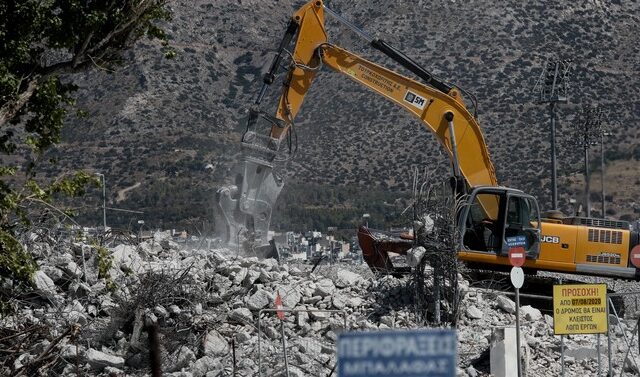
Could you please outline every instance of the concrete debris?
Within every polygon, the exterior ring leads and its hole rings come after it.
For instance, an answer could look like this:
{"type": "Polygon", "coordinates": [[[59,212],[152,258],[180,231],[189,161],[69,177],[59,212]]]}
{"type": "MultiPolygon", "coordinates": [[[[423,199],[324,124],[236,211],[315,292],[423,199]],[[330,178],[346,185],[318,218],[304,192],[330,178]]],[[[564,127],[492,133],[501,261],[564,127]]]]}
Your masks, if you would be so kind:
{"type": "Polygon", "coordinates": [[[237,308],[229,313],[228,317],[229,321],[234,322],[240,324],[248,324],[253,323],[253,316],[251,312],[248,308],[237,308]]]}
{"type": "Polygon", "coordinates": [[[411,267],[417,267],[420,262],[426,251],[425,248],[420,246],[420,247],[413,248],[407,251],[407,264],[411,267]]]}
{"type": "Polygon", "coordinates": [[[520,311],[521,315],[527,320],[532,322],[536,322],[542,319],[542,313],[537,309],[529,305],[528,305],[520,307],[520,311]]]}
{"type": "Polygon", "coordinates": [[[340,269],[337,273],[337,278],[335,282],[335,286],[339,288],[345,288],[354,285],[363,280],[362,276],[356,273],[344,269],[340,269]]]}
{"type": "Polygon", "coordinates": [[[35,281],[35,285],[39,293],[46,297],[53,297],[56,293],[56,286],[53,281],[46,273],[41,270],[37,270],[35,274],[34,281],[35,281]]]}
{"type": "MultiPolygon", "coordinates": [[[[345,329],[357,331],[421,328],[423,324],[417,323],[410,277],[374,276],[365,265],[321,265],[312,273],[310,264],[281,264],[273,259],[245,258],[228,249],[189,250],[174,242],[168,233],[161,233],[138,245],[121,245],[108,249],[111,262],[110,276],[104,276],[105,261],[96,248],[77,242],[55,248],[40,247],[39,269],[35,275],[34,299],[24,300],[14,314],[0,318],[1,329],[49,329],[50,333],[17,335],[15,341],[30,341],[34,344],[20,344],[19,352],[7,353],[8,361],[0,367],[0,375],[15,375],[19,369],[42,367],[33,363],[45,351],[58,356],[58,362],[48,366],[51,375],[144,376],[150,368],[149,328],[158,328],[158,349],[164,376],[217,377],[235,375],[241,377],[257,375],[260,367],[263,376],[286,375],[282,358],[282,332],[286,336],[290,376],[330,375],[336,361],[335,343],[339,333],[345,329]],[[297,310],[285,313],[283,322],[273,313],[259,311],[274,308],[277,293],[281,297],[284,308],[297,310]]],[[[490,352],[493,330],[515,326],[515,303],[508,297],[470,288],[475,285],[460,276],[459,285],[467,291],[461,304],[458,326],[459,357],[458,376],[485,377],[489,375],[490,352]]],[[[525,305],[520,308],[522,340],[527,375],[542,377],[560,375],[560,338],[553,335],[553,317],[535,307],[525,305]]],[[[594,336],[565,337],[567,375],[593,375],[598,368],[594,336]]],[[[625,334],[631,339],[636,320],[611,317],[615,376],[639,373],[633,357],[626,358],[625,334]]],[[[414,249],[411,253],[417,261],[424,250],[414,249]]],[[[1,343],[3,349],[12,350],[11,344],[1,343]]],[[[606,361],[606,345],[600,351],[606,361]]],[[[494,345],[505,341],[493,339],[494,345]]]]}
{"type": "Polygon", "coordinates": [[[211,330],[206,336],[204,343],[204,354],[208,356],[221,356],[226,355],[229,351],[229,346],[225,338],[220,335],[216,330],[211,330]]]}
{"type": "MultiPolygon", "coordinates": [[[[196,360],[195,354],[189,347],[185,346],[181,346],[168,357],[163,364],[163,370],[167,372],[174,372],[179,371],[185,368],[189,368],[196,360]]],[[[205,343],[205,355],[206,353],[206,347],[207,347],[205,343]]]]}
{"type": "Polygon", "coordinates": [[[118,268],[127,273],[143,273],[144,271],[143,260],[136,251],[136,249],[134,246],[126,245],[120,245],[115,247],[115,248],[111,255],[113,259],[113,264],[114,268],[118,268]]]}
{"type": "Polygon", "coordinates": [[[336,288],[332,280],[328,279],[323,279],[315,283],[316,287],[314,293],[314,295],[320,296],[324,297],[329,296],[334,292],[336,288]]]}
{"type": "Polygon", "coordinates": [[[271,294],[262,289],[260,289],[246,299],[246,304],[249,309],[254,310],[258,310],[267,307],[271,302],[272,304],[274,300],[271,294]]]}
{"type": "Polygon", "coordinates": [[[217,376],[224,370],[221,362],[219,358],[215,358],[210,356],[204,356],[194,362],[191,371],[194,377],[204,377],[210,375],[217,376]]]}
{"type": "Polygon", "coordinates": [[[484,315],[482,311],[475,306],[471,306],[467,308],[466,314],[468,318],[475,319],[481,319],[483,316],[484,315]]]}
{"type": "Polygon", "coordinates": [[[86,362],[90,365],[93,370],[100,371],[108,366],[112,367],[121,368],[124,366],[124,360],[121,356],[111,355],[91,348],[86,351],[85,356],[86,362]]]}
{"type": "Polygon", "coordinates": [[[499,296],[496,298],[496,302],[499,308],[508,313],[513,314],[515,313],[516,305],[515,307],[515,302],[504,296],[499,296]]]}

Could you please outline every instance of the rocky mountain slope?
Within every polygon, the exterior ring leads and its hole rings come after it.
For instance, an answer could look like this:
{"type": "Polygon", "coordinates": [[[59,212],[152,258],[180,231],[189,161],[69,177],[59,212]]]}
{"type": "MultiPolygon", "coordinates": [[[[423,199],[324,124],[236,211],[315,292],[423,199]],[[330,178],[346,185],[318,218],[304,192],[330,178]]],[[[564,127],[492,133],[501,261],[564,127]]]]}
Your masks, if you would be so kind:
{"type": "MultiPolygon", "coordinates": [[[[640,39],[634,28],[640,20],[640,5],[634,2],[566,1],[554,2],[477,0],[461,2],[396,1],[368,0],[357,1],[332,0],[330,6],[371,33],[384,38],[435,73],[475,94],[479,101],[479,116],[500,182],[538,195],[543,208],[549,208],[549,113],[547,107],[537,103],[533,89],[546,57],[572,58],[569,103],[559,108],[559,196],[565,211],[570,197],[581,199],[582,150],[572,144],[581,104],[598,104],[608,111],[613,134],[605,146],[611,163],[606,181],[612,215],[637,219],[640,205],[635,202],[640,171],[631,167],[640,157],[639,139],[640,101],[633,95],[640,90],[638,71],[640,39]]],[[[280,39],[288,17],[301,1],[197,0],[172,2],[175,18],[166,25],[178,54],[172,61],[163,58],[157,45],[142,41],[127,57],[125,64],[114,73],[101,70],[77,78],[80,85],[79,106],[89,112],[89,117],[71,119],[63,143],[50,154],[60,161],[50,171],[86,168],[106,173],[110,205],[144,211],[144,219],[152,226],[185,226],[210,219],[214,193],[234,161],[246,111],[260,84],[260,74],[280,39]],[[116,203],[117,191],[135,186],[120,201],[116,203]]],[[[434,137],[402,110],[335,73],[322,70],[298,118],[298,151],[288,170],[298,189],[309,187],[352,187],[396,194],[410,189],[413,167],[449,173],[449,165],[434,137]]],[[[345,28],[330,20],[328,27],[332,41],[375,61],[395,67],[389,60],[372,50],[345,28]]],[[[111,221],[126,225],[132,216],[112,213],[111,221]]],[[[285,191],[289,207],[308,208],[285,191]]],[[[100,223],[98,211],[87,210],[85,220],[100,223]]],[[[270,93],[272,105],[278,88],[275,84],[270,93]]],[[[96,190],[95,203],[101,198],[96,190]]]]}

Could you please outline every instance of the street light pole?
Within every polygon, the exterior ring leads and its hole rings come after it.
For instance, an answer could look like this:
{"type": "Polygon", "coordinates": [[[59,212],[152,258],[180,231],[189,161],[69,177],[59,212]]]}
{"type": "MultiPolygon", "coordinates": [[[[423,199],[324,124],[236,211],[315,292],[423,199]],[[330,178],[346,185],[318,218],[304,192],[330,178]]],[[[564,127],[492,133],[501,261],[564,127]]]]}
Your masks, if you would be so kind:
{"type": "Polygon", "coordinates": [[[606,218],[606,210],[605,187],[605,162],[604,141],[604,136],[610,136],[610,133],[606,132],[606,130],[601,130],[601,169],[601,190],[602,212],[602,219],[606,218]]]}
{"type": "Polygon", "coordinates": [[[102,181],[103,201],[103,228],[105,232],[107,228],[106,221],[106,187],[105,178],[104,174],[100,173],[96,173],[96,175],[100,176],[102,181]]]}
{"type": "Polygon", "coordinates": [[[547,60],[534,89],[539,91],[539,103],[549,103],[551,123],[550,127],[551,155],[551,205],[553,210],[558,209],[557,174],[556,130],[557,107],[559,103],[567,103],[568,89],[568,75],[571,65],[571,61],[567,60],[547,60]]]}
{"type": "Polygon", "coordinates": [[[589,156],[588,152],[590,148],[586,142],[584,148],[585,178],[585,186],[586,208],[586,217],[591,217],[591,208],[590,189],[590,185],[589,162],[589,156]]]}
{"type": "Polygon", "coordinates": [[[604,133],[601,133],[601,143],[600,147],[601,151],[601,185],[602,217],[604,219],[606,218],[606,214],[605,193],[605,168],[604,145],[604,133]]]}
{"type": "Polygon", "coordinates": [[[550,102],[551,127],[550,131],[551,149],[551,161],[552,175],[551,179],[552,201],[552,209],[554,210],[558,209],[557,188],[557,165],[556,138],[556,102],[550,102]]]}

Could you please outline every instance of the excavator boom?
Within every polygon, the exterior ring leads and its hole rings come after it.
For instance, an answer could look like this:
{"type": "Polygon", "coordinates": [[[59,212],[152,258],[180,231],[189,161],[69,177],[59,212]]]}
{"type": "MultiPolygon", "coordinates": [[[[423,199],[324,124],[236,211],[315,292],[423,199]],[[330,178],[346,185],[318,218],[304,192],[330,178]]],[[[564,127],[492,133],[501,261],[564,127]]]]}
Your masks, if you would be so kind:
{"type": "MultiPolygon", "coordinates": [[[[635,279],[640,277],[640,261],[632,260],[631,255],[640,255],[640,237],[637,232],[628,231],[628,223],[588,218],[542,218],[536,199],[520,190],[499,186],[482,131],[474,114],[469,111],[462,97],[462,90],[432,74],[409,57],[383,40],[374,38],[323,5],[323,0],[314,0],[303,5],[292,17],[249,115],[247,129],[242,138],[242,159],[233,172],[234,181],[217,192],[216,228],[223,242],[241,246],[262,256],[273,256],[273,242],[269,248],[268,232],[273,208],[284,183],[279,172],[286,155],[296,118],[320,68],[327,67],[364,86],[414,115],[426,129],[433,133],[450,157],[456,193],[466,193],[456,220],[460,236],[458,257],[464,261],[485,267],[509,265],[508,250],[516,245],[523,248],[527,257],[523,268],[635,279]],[[374,48],[413,74],[417,79],[409,78],[337,46],[330,41],[325,25],[325,15],[332,16],[362,37],[374,48]],[[286,67],[276,112],[272,116],[259,108],[270,85],[274,83],[283,63],[286,67]]],[[[413,244],[406,239],[392,240],[378,237],[367,229],[360,228],[358,235],[367,262],[375,272],[395,273],[387,252],[404,254],[413,244]]]]}
{"type": "MultiPolygon", "coordinates": [[[[495,173],[480,127],[474,117],[466,108],[459,91],[452,86],[438,79],[405,55],[382,40],[372,38],[352,25],[347,25],[366,37],[372,46],[422,78],[428,84],[423,84],[381,66],[328,42],[328,35],[324,25],[325,11],[346,23],[339,15],[325,7],[322,1],[316,0],[306,4],[293,15],[269,71],[265,76],[263,85],[250,112],[247,128],[242,140],[242,159],[232,172],[235,182],[219,189],[217,193],[216,228],[219,236],[226,243],[235,244],[266,245],[272,211],[283,184],[282,180],[273,172],[277,165],[277,157],[285,152],[281,148],[294,125],[296,117],[319,69],[324,66],[343,74],[409,111],[417,117],[427,129],[434,133],[454,162],[455,175],[462,176],[468,185],[497,185],[495,173]],[[259,109],[268,87],[274,82],[279,66],[288,59],[289,66],[286,71],[282,90],[275,115],[267,115],[259,109]],[[259,120],[264,120],[270,126],[266,134],[258,133],[259,120]],[[287,50],[293,41],[293,50],[287,50]]],[[[488,211],[496,211],[496,203],[482,203],[488,211]]]]}

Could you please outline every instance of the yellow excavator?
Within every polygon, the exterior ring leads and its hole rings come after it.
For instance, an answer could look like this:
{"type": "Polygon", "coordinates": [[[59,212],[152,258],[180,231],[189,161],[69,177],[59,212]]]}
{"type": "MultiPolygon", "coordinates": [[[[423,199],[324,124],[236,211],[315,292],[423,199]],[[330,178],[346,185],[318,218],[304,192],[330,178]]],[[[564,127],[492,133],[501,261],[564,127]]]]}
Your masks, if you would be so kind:
{"type": "MultiPolygon", "coordinates": [[[[249,115],[247,129],[242,138],[243,159],[234,170],[235,183],[217,190],[216,228],[223,241],[235,244],[267,245],[269,224],[273,207],[284,182],[276,172],[281,159],[295,134],[295,119],[318,72],[322,67],[327,67],[368,88],[413,114],[435,135],[452,160],[454,188],[466,202],[458,213],[456,222],[460,235],[458,258],[481,268],[510,266],[509,249],[516,248],[527,256],[523,266],[528,271],[552,271],[640,280],[640,238],[637,232],[630,231],[628,222],[586,217],[545,216],[541,216],[536,198],[519,190],[500,186],[477,118],[465,105],[463,94],[473,99],[471,95],[432,74],[409,57],[383,40],[371,36],[326,6],[322,0],[315,0],[307,3],[294,13],[249,115]],[[331,43],[325,28],[325,18],[328,14],[366,40],[370,45],[415,75],[419,81],[402,75],[365,59],[331,43]],[[260,106],[270,85],[274,82],[279,69],[285,62],[287,66],[276,113],[272,115],[260,110],[260,106]],[[266,124],[265,133],[257,131],[266,124]]],[[[365,260],[375,272],[394,273],[388,252],[403,253],[413,245],[410,240],[394,242],[376,240],[368,229],[361,228],[358,235],[365,260]]]]}

